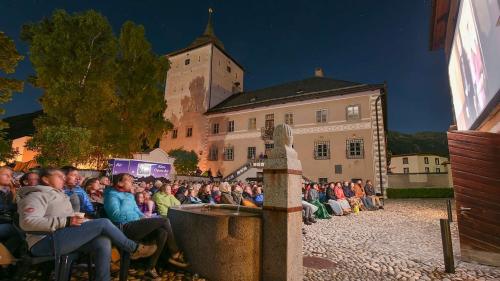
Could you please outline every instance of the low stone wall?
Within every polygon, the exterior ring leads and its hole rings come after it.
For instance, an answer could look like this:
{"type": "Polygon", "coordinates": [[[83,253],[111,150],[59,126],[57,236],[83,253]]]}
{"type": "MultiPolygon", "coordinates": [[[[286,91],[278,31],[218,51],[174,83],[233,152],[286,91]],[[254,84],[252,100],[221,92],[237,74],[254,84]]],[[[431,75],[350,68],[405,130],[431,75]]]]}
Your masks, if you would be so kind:
{"type": "Polygon", "coordinates": [[[211,281],[261,281],[262,245],[262,210],[258,208],[239,207],[240,215],[235,215],[237,207],[233,205],[212,205],[183,205],[170,208],[168,214],[177,242],[191,265],[188,269],[192,274],[197,273],[211,281]]]}
{"type": "Polygon", "coordinates": [[[447,173],[413,173],[408,174],[388,174],[389,184],[389,188],[410,188],[433,187],[452,187],[452,183],[451,176],[447,173]]]}

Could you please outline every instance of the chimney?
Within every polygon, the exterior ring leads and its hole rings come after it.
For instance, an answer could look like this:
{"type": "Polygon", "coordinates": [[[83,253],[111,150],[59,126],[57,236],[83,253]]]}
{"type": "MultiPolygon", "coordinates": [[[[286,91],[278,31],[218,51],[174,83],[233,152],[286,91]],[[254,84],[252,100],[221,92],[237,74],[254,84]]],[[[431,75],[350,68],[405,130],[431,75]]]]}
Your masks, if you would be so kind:
{"type": "Polygon", "coordinates": [[[315,67],[314,76],[317,77],[324,77],[323,69],[321,67],[317,67],[316,69],[315,67]]]}

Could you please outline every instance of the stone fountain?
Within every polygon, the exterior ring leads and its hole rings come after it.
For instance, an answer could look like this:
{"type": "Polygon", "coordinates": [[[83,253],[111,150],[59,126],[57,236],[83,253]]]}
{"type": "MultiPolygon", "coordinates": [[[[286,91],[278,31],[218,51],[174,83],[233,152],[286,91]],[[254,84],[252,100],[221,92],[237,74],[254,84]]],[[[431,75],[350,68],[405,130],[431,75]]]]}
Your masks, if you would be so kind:
{"type": "Polygon", "coordinates": [[[302,212],[301,195],[302,166],[292,145],[293,141],[292,130],[290,126],[281,123],[274,131],[274,148],[264,165],[264,205],[262,209],[227,205],[184,205],[171,208],[168,213],[175,236],[180,247],[191,264],[189,271],[198,273],[212,281],[296,281],[303,280],[302,259],[301,212],[302,212]]]}

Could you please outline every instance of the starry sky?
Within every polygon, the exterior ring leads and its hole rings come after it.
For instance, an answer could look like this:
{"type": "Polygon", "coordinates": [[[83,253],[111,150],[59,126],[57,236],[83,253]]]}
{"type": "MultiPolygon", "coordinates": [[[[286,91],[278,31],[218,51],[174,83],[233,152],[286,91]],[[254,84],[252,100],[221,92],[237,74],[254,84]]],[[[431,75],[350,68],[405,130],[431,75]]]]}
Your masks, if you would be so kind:
{"type": "MultiPolygon", "coordinates": [[[[446,59],[443,51],[429,51],[431,0],[337,0],[333,1],[281,0],[244,1],[240,0],[170,1],[136,0],[102,1],[0,0],[0,29],[15,41],[17,48],[26,58],[19,65],[13,77],[25,79],[34,72],[28,56],[28,46],[19,39],[21,27],[26,22],[36,22],[51,15],[55,9],[65,9],[68,13],[94,9],[106,16],[117,33],[124,22],[130,20],[145,26],[146,34],[156,53],[165,54],[185,47],[204,31],[207,20],[209,7],[213,7],[215,33],[224,44],[226,50],[245,67],[245,90],[251,90],[313,76],[315,67],[322,67],[326,77],[365,83],[381,83],[388,81],[388,129],[403,132],[432,131],[446,131],[452,122],[451,101],[448,84],[446,59]]],[[[4,117],[36,111],[41,108],[38,99],[42,92],[26,83],[24,92],[16,94],[10,103],[3,105],[7,112],[4,117]]]]}

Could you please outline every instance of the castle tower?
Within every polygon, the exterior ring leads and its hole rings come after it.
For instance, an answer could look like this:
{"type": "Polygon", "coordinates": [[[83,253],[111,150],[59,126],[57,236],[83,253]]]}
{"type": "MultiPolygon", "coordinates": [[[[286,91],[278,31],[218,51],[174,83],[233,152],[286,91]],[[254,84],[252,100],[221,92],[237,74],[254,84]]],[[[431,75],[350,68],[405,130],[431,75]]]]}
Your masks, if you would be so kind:
{"type": "Polygon", "coordinates": [[[165,93],[165,99],[167,103],[167,109],[163,116],[172,122],[174,129],[163,136],[159,146],[167,152],[173,149],[182,148],[186,150],[193,150],[197,153],[200,160],[200,169],[205,170],[207,166],[208,149],[207,138],[211,131],[205,112],[235,93],[243,91],[243,78],[244,72],[243,67],[226,52],[223,43],[215,36],[212,19],[213,10],[209,8],[208,22],[203,34],[197,38],[186,48],[173,52],[167,55],[170,62],[170,68],[167,74],[165,93]]]}

